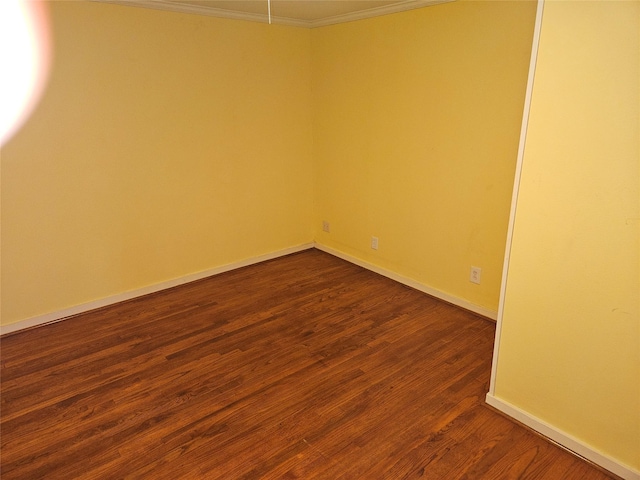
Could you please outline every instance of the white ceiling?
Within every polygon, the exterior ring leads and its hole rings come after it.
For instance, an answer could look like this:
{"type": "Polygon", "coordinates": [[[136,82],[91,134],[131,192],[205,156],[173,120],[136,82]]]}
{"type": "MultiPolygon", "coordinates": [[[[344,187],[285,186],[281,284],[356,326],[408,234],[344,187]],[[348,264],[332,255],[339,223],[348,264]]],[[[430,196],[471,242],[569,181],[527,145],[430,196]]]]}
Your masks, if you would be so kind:
{"type": "MultiPolygon", "coordinates": [[[[356,20],[408,10],[456,0],[270,0],[271,6],[271,17],[272,23],[311,28],[356,20]]],[[[111,3],[133,6],[228,18],[262,22],[268,22],[268,0],[96,0],[111,3]]]]}

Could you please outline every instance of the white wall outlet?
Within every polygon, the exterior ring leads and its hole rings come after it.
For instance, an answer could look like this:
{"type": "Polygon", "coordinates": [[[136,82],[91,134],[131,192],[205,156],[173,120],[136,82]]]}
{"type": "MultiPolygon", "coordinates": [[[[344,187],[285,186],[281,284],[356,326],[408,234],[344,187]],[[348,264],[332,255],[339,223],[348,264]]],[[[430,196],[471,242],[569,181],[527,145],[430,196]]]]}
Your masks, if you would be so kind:
{"type": "Polygon", "coordinates": [[[322,230],[325,232],[330,233],[330,225],[328,221],[323,221],[322,224],[322,230]]]}
{"type": "Polygon", "coordinates": [[[371,248],[375,250],[378,250],[378,244],[379,242],[378,237],[372,236],[371,239],[371,248]]]}
{"type": "Polygon", "coordinates": [[[481,276],[482,270],[480,267],[476,267],[472,266],[471,268],[470,275],[470,279],[469,277],[470,282],[477,284],[481,284],[481,276]]]}

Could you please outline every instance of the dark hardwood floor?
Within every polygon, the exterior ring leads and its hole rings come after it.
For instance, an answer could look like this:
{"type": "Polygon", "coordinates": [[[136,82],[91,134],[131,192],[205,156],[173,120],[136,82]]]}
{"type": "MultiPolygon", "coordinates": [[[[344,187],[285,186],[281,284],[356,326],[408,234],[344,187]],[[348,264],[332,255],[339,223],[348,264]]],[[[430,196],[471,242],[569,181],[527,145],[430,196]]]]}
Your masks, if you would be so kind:
{"type": "Polygon", "coordinates": [[[1,479],[142,478],[271,479],[577,479],[584,480],[613,478],[483,405],[489,378],[495,324],[317,250],[309,250],[70,318],[61,322],[1,338],[1,479]]]}

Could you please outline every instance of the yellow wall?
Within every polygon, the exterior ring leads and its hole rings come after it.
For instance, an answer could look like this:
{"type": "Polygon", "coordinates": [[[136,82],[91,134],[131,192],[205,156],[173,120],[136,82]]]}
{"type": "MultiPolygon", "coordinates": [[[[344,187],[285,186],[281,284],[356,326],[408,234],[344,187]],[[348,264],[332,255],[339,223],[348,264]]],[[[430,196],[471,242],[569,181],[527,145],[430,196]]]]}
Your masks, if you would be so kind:
{"type": "Polygon", "coordinates": [[[313,30],[219,19],[88,2],[51,2],[54,42],[53,72],[45,95],[27,124],[2,150],[2,324],[8,324],[292,246],[316,240],[473,303],[495,310],[533,22],[534,2],[459,2],[313,30]],[[468,282],[470,265],[483,267],[482,286],[468,282]],[[380,237],[380,250],[374,255],[368,246],[371,235],[380,237]],[[320,232],[321,220],[331,221],[331,235],[320,232]]]}
{"type": "Polygon", "coordinates": [[[545,5],[531,111],[509,268],[494,395],[624,464],[640,471],[640,114],[640,2],[582,2],[548,1],[545,5]]]}
{"type": "Polygon", "coordinates": [[[43,99],[23,129],[2,148],[2,324],[7,324],[273,251],[312,241],[312,149],[310,30],[87,2],[50,2],[54,38],[53,72],[43,99]]]}
{"type": "Polygon", "coordinates": [[[412,279],[426,286],[491,310],[497,310],[511,195],[534,24],[536,2],[460,1],[368,20],[316,29],[312,32],[315,189],[314,224],[318,243],[412,279]],[[468,282],[471,265],[483,268],[481,286],[468,282]],[[379,250],[370,249],[371,236],[379,237],[379,250]],[[330,233],[322,232],[322,221],[330,222],[330,233]]]}

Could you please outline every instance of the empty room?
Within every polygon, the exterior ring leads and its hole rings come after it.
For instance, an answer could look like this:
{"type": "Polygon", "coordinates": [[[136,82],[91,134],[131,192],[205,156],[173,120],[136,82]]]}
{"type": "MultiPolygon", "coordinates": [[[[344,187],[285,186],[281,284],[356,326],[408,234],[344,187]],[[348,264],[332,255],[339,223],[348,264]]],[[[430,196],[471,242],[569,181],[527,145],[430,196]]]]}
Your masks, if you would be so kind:
{"type": "MultiPolygon", "coordinates": [[[[34,83],[23,117],[1,133],[0,476],[4,479],[68,478],[343,479],[640,479],[640,1],[325,0],[83,0],[4,3],[0,36],[12,26],[35,25],[40,81],[34,83]]],[[[17,52],[22,36],[2,36],[3,52],[17,52]]],[[[2,105],[12,105],[19,88],[2,85],[2,105]]]]}

